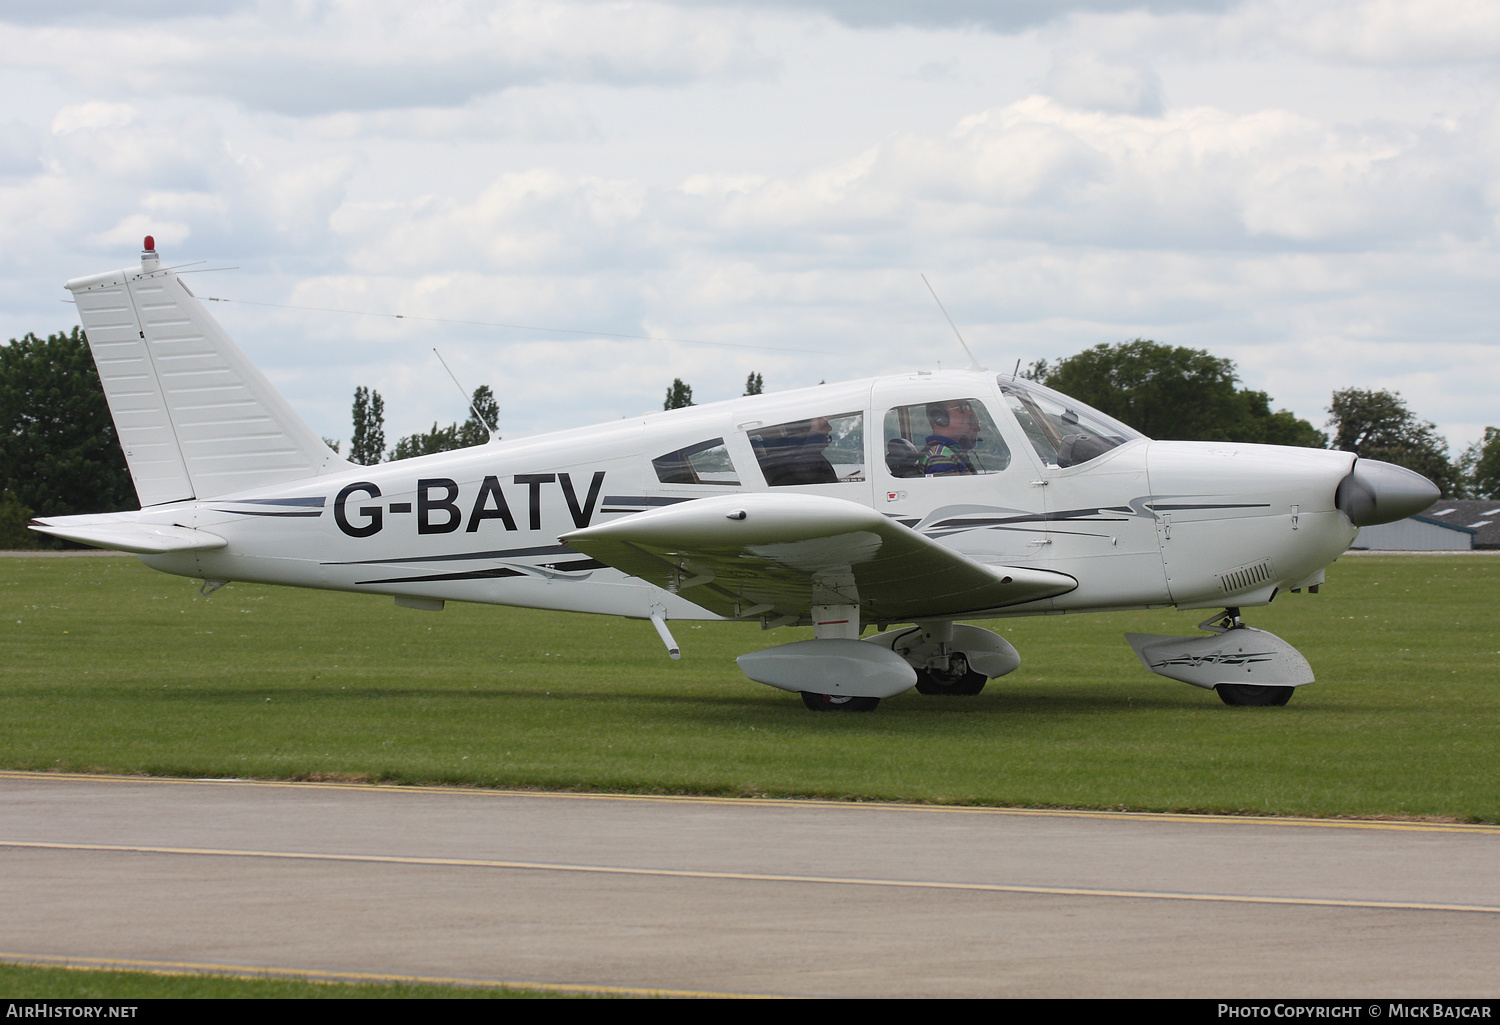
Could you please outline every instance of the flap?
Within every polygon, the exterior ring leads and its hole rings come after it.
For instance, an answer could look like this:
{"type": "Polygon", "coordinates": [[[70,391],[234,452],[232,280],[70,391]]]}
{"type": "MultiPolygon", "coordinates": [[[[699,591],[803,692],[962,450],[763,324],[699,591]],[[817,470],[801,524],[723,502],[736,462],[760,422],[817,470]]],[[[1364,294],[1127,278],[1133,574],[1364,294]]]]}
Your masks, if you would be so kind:
{"type": "Polygon", "coordinates": [[[631,516],[562,535],[562,542],[605,563],[685,597],[725,617],[784,616],[809,617],[813,604],[859,604],[862,620],[896,622],[970,614],[1059,595],[1075,589],[1078,581],[1066,574],[1038,569],[985,565],[968,558],[863,505],[835,498],[803,494],[753,493],[699,499],[631,516]]]}

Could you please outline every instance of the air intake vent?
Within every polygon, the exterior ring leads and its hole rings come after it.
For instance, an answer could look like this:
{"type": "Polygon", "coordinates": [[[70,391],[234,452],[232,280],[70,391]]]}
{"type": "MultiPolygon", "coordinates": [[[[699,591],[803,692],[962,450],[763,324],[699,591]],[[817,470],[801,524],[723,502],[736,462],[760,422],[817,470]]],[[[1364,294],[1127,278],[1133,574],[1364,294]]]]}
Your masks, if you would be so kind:
{"type": "Polygon", "coordinates": [[[1270,560],[1260,560],[1262,561],[1226,571],[1216,575],[1221,593],[1233,593],[1248,590],[1271,581],[1274,577],[1270,560]]]}

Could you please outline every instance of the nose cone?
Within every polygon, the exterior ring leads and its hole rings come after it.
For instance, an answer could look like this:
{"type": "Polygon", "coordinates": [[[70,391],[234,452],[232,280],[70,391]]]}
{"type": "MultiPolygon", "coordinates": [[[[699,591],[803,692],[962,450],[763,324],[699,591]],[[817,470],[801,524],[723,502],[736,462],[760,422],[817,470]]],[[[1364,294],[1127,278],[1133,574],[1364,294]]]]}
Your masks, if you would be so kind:
{"type": "Polygon", "coordinates": [[[1367,526],[1392,522],[1420,513],[1440,498],[1439,488],[1428,479],[1414,471],[1389,463],[1361,458],[1356,461],[1353,471],[1339,484],[1334,502],[1355,526],[1367,526]]]}

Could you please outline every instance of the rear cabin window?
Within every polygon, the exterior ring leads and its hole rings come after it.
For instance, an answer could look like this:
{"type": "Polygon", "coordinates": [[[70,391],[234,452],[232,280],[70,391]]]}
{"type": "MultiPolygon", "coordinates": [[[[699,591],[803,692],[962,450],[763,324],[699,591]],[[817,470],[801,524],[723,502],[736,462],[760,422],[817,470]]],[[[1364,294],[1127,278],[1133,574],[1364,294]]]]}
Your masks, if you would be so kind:
{"type": "Polygon", "coordinates": [[[768,485],[775,486],[833,483],[866,480],[862,412],[850,412],[791,422],[749,431],[751,444],[768,485]]]}
{"type": "Polygon", "coordinates": [[[741,484],[722,438],[714,438],[660,456],[651,460],[658,479],[663,484],[693,484],[735,486],[741,484]]]}
{"type": "Polygon", "coordinates": [[[988,474],[1005,470],[1011,462],[1011,454],[984,404],[975,398],[957,398],[893,408],[886,413],[884,421],[885,460],[892,477],[903,478],[988,474]]]}

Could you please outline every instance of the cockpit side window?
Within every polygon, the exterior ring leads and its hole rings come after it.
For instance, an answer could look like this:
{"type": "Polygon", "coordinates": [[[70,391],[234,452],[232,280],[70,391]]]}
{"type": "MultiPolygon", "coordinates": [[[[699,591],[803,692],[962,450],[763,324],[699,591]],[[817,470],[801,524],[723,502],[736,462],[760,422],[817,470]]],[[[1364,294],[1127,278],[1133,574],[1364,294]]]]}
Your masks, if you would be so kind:
{"type": "Polygon", "coordinates": [[[985,405],[976,398],[956,398],[893,408],[886,413],[884,420],[885,457],[890,474],[899,478],[986,474],[1002,471],[1009,466],[1011,455],[985,405]]]}
{"type": "Polygon", "coordinates": [[[1083,464],[1128,441],[1143,437],[1139,433],[1100,412],[1050,389],[1001,378],[998,383],[1008,405],[1043,462],[1051,466],[1064,467],[1083,464]]]}
{"type": "Polygon", "coordinates": [[[663,484],[699,484],[737,486],[740,482],[722,437],[714,438],[660,456],[651,460],[658,479],[663,484]]]}
{"type": "Polygon", "coordinates": [[[748,431],[751,445],[769,486],[776,486],[865,481],[863,426],[863,413],[851,412],[811,418],[748,431]]]}

